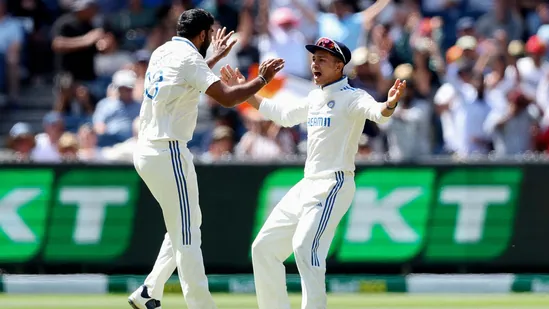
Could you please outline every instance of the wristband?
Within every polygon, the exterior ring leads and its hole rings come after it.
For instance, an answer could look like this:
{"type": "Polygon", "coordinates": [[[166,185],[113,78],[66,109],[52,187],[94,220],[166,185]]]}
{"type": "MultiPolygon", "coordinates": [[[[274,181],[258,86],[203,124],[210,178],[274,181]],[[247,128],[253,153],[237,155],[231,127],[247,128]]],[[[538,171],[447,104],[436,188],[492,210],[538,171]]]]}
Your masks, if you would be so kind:
{"type": "Polygon", "coordinates": [[[398,106],[398,102],[397,102],[394,107],[391,108],[387,102],[386,104],[386,108],[389,110],[393,110],[398,106]]]}
{"type": "Polygon", "coordinates": [[[258,75],[258,79],[259,77],[265,85],[267,84],[267,80],[261,75],[258,75]]]}

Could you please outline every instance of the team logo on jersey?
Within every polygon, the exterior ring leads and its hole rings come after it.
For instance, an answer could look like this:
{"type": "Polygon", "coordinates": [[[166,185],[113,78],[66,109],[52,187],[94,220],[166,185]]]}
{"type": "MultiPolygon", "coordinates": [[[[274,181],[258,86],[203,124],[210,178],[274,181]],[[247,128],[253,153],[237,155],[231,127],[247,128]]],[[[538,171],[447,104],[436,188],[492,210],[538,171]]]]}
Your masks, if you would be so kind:
{"type": "Polygon", "coordinates": [[[327,104],[327,105],[329,108],[333,108],[335,106],[335,102],[333,99],[331,102],[330,100],[327,104]]]}

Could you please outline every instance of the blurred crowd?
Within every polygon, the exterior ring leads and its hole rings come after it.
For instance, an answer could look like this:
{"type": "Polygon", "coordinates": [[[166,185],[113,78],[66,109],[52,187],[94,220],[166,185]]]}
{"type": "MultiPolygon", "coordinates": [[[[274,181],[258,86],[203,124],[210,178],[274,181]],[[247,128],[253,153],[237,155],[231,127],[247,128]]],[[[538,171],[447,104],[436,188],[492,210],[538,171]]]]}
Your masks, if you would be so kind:
{"type": "MultiPolygon", "coordinates": [[[[253,74],[262,60],[272,57],[285,58],[286,65],[280,76],[310,81],[310,56],[303,46],[324,35],[343,42],[353,51],[352,61],[345,69],[352,87],[366,90],[379,101],[384,101],[388,90],[396,78],[408,80],[408,91],[390,121],[380,126],[367,120],[360,141],[358,159],[386,158],[405,161],[436,155],[465,158],[477,155],[500,157],[547,152],[549,147],[549,2],[544,0],[188,0],[0,0],[0,73],[1,104],[7,109],[16,108],[20,102],[20,82],[31,85],[53,83],[55,94],[51,111],[43,118],[43,132],[33,132],[29,124],[21,122],[14,125],[8,136],[8,146],[21,161],[48,162],[74,161],[93,162],[131,161],[141,101],[143,96],[147,65],[152,51],[175,35],[175,24],[180,12],[193,7],[208,9],[216,18],[216,27],[223,26],[236,31],[237,43],[228,57],[216,65],[215,72],[225,63],[238,68],[246,75],[253,74]]],[[[265,162],[305,155],[306,127],[281,128],[251,109],[225,109],[204,95],[200,104],[196,133],[189,145],[197,160],[208,163],[238,159],[265,162]]]]}

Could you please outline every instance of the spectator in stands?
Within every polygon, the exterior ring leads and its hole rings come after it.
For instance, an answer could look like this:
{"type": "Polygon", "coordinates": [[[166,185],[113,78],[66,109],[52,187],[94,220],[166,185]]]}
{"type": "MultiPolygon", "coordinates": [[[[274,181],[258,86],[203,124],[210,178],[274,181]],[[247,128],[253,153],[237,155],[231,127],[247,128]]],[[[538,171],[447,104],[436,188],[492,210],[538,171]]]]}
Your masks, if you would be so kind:
{"type": "Polygon", "coordinates": [[[115,11],[108,15],[106,17],[105,23],[109,25],[115,33],[120,33],[125,40],[121,42],[121,46],[123,46],[127,49],[135,50],[141,48],[145,44],[148,33],[154,27],[157,22],[157,7],[145,7],[142,0],[129,0],[127,8],[125,8],[120,11],[115,11]]]}
{"type": "Polygon", "coordinates": [[[524,95],[528,97],[531,100],[535,100],[539,84],[546,74],[549,74],[549,63],[545,58],[546,51],[547,49],[544,43],[536,35],[531,37],[530,37],[526,43],[525,49],[527,56],[517,60],[516,65],[516,69],[511,71],[509,77],[512,81],[517,79],[520,80],[520,88],[524,95]],[[518,73],[518,77],[514,75],[518,73]]]}
{"type": "MultiPolygon", "coordinates": [[[[456,31],[458,20],[461,14],[461,10],[465,2],[469,0],[423,0],[421,1],[422,10],[427,17],[436,16],[440,16],[444,20],[443,29],[444,34],[441,48],[445,49],[448,48],[455,39],[456,31]]],[[[484,2],[489,0],[480,0],[484,2]]]]}
{"type": "Polygon", "coordinates": [[[8,9],[14,17],[18,17],[23,25],[26,35],[22,64],[28,69],[28,76],[34,84],[39,84],[45,82],[44,75],[50,72],[53,68],[53,54],[51,48],[51,39],[50,37],[51,25],[55,19],[55,14],[47,5],[44,0],[20,0],[18,1],[8,1],[8,9]]]}
{"type": "Polygon", "coordinates": [[[486,114],[486,105],[477,104],[478,94],[473,72],[474,66],[473,61],[461,60],[457,62],[458,78],[455,83],[445,83],[435,94],[434,101],[436,105],[436,109],[441,119],[444,144],[446,151],[464,156],[474,152],[480,151],[473,139],[475,130],[481,128],[484,120],[481,116],[486,114]]]}
{"type": "Polygon", "coordinates": [[[6,0],[0,0],[0,92],[3,96],[0,100],[0,106],[5,105],[6,102],[10,102],[13,105],[17,103],[19,93],[20,77],[20,58],[24,37],[23,27],[19,21],[8,14],[6,4],[6,0]]]}
{"type": "MultiPolygon", "coordinates": [[[[475,147],[483,148],[472,152],[486,152],[486,133],[478,131],[482,126],[495,128],[490,140],[499,141],[497,151],[502,152],[502,144],[514,149],[528,149],[511,140],[518,135],[522,142],[533,133],[523,129],[528,120],[540,125],[539,142],[549,149],[549,63],[549,4],[544,0],[271,0],[267,1],[187,0],[0,0],[0,57],[0,96],[0,106],[3,97],[25,103],[25,109],[34,107],[43,98],[33,94],[34,75],[44,73],[46,84],[53,55],[57,61],[54,83],[55,109],[63,118],[60,122],[50,115],[46,131],[36,136],[32,159],[37,152],[40,162],[59,162],[57,141],[63,130],[76,133],[83,123],[93,122],[94,129],[84,126],[77,136],[82,153],[95,154],[94,138],[99,146],[114,145],[104,149],[111,159],[131,162],[135,138],[131,131],[144,94],[145,75],[152,50],[170,39],[175,33],[174,25],[181,12],[195,6],[208,8],[218,16],[214,27],[225,26],[237,32],[232,37],[238,40],[231,54],[212,69],[216,72],[226,63],[239,68],[244,75],[256,75],[259,59],[280,55],[287,60],[284,72],[304,77],[308,75],[306,50],[295,47],[323,36],[338,38],[354,50],[351,62],[345,69],[351,85],[365,90],[382,102],[393,79],[393,68],[413,67],[409,92],[412,101],[435,102],[438,113],[429,112],[432,118],[422,122],[432,132],[434,153],[438,154],[444,140],[449,151],[466,155],[475,147]],[[508,93],[520,88],[533,104],[528,104],[527,112],[511,109],[508,93]],[[125,91],[132,88],[131,82],[112,81],[113,73],[131,69],[135,74],[131,100],[123,101],[125,91]],[[464,63],[472,63],[474,76],[467,77],[462,67],[464,63]],[[508,122],[496,126],[488,123],[507,116],[508,122]],[[18,80],[30,91],[17,91],[18,80]],[[523,131],[506,136],[508,127],[523,131]],[[480,90],[478,81],[483,78],[486,90],[480,90]],[[488,109],[491,120],[482,122],[488,109]],[[96,113],[97,100],[103,98],[102,104],[96,113]],[[62,10],[69,13],[57,18],[62,10]],[[102,15],[97,15],[97,3],[102,15]]],[[[295,147],[294,129],[281,129],[264,121],[254,120],[243,125],[242,119],[256,116],[246,115],[245,104],[236,109],[223,108],[207,99],[199,105],[197,127],[189,146],[198,158],[206,159],[221,148],[229,148],[228,139],[218,139],[222,126],[231,128],[237,156],[246,156],[263,160],[306,151],[306,125],[301,124],[300,148],[295,147]]],[[[403,102],[385,131],[367,120],[363,132],[369,139],[358,150],[370,159],[390,152],[395,159],[395,136],[402,136],[414,130],[398,130],[411,127],[409,114],[414,115],[416,105],[403,102]]],[[[264,90],[271,94],[280,86],[288,93],[299,91],[297,85],[285,83],[284,75],[264,90]]],[[[15,123],[24,111],[13,113],[0,111],[1,122],[15,123]]],[[[427,134],[417,133],[412,140],[427,140],[427,134]]]]}
{"type": "Polygon", "coordinates": [[[395,79],[407,80],[407,90],[399,105],[399,109],[395,111],[393,115],[388,122],[380,125],[380,128],[386,133],[388,142],[388,153],[391,159],[408,161],[431,154],[431,129],[430,125],[431,111],[429,103],[419,97],[417,92],[414,87],[413,74],[413,67],[409,64],[403,64],[395,69],[395,79]]]}
{"type": "Polygon", "coordinates": [[[52,48],[57,57],[57,69],[58,73],[69,72],[78,84],[82,83],[88,87],[93,95],[97,97],[104,97],[104,89],[98,89],[95,85],[96,75],[94,66],[95,62],[95,56],[98,52],[96,44],[104,37],[104,32],[102,28],[96,27],[93,22],[97,12],[97,6],[94,0],[75,0],[71,5],[72,12],[62,16],[57,20],[53,26],[53,35],[52,48]]]}
{"type": "Polygon", "coordinates": [[[234,131],[230,127],[224,126],[217,126],[213,131],[211,144],[209,146],[209,150],[200,157],[200,160],[204,162],[209,163],[220,161],[228,160],[232,159],[233,152],[234,146],[234,131]]]}
{"type": "Polygon", "coordinates": [[[101,148],[99,148],[97,143],[98,141],[97,135],[94,130],[92,124],[85,124],[80,127],[77,134],[78,142],[79,146],[78,153],[78,157],[79,161],[86,162],[101,162],[105,161],[101,148]]]}
{"type": "Polygon", "coordinates": [[[389,83],[393,73],[393,68],[389,62],[381,58],[379,54],[374,51],[370,51],[365,47],[360,47],[353,51],[351,59],[351,66],[349,66],[352,71],[349,73],[350,80],[349,82],[351,86],[365,90],[377,100],[383,100],[386,90],[390,88],[389,83]]]}
{"type": "Polygon", "coordinates": [[[105,88],[111,83],[112,75],[118,71],[123,69],[130,65],[134,62],[134,58],[131,52],[120,49],[119,43],[121,39],[120,35],[110,30],[106,30],[104,36],[97,42],[96,46],[99,53],[95,55],[95,59],[94,66],[96,74],[98,78],[98,86],[105,88]]]}
{"type": "Polygon", "coordinates": [[[136,74],[130,70],[122,70],[115,73],[113,77],[113,89],[116,89],[116,97],[107,97],[99,102],[93,115],[93,124],[96,131],[100,137],[99,146],[108,146],[125,141],[133,136],[132,125],[133,120],[139,116],[141,102],[136,102],[133,98],[133,91],[136,81],[136,74]]]}
{"type": "Polygon", "coordinates": [[[482,16],[477,22],[476,29],[480,37],[485,38],[491,38],[495,37],[495,33],[500,30],[504,30],[507,34],[509,40],[518,40],[522,38],[524,28],[518,11],[512,0],[494,0],[493,9],[482,16]]]}
{"type": "Polygon", "coordinates": [[[281,128],[277,125],[263,117],[256,109],[248,109],[245,115],[246,121],[249,130],[243,135],[236,147],[235,154],[241,158],[247,158],[259,161],[270,161],[279,159],[283,159],[285,155],[293,154],[295,150],[295,142],[291,133],[285,128],[281,128]]]}
{"type": "Polygon", "coordinates": [[[509,72],[507,64],[507,58],[504,53],[498,52],[491,59],[489,66],[490,72],[485,76],[486,92],[486,100],[492,109],[497,109],[502,111],[506,111],[508,107],[508,103],[507,94],[518,85],[517,81],[511,78],[506,78],[506,72],[509,72]]]}
{"type": "Polygon", "coordinates": [[[526,23],[529,36],[536,34],[538,30],[544,25],[549,25],[549,3],[544,1],[543,1],[536,6],[536,10],[528,13],[526,17],[526,23]]]}
{"type": "Polygon", "coordinates": [[[79,148],[78,140],[75,134],[68,132],[66,132],[61,135],[57,147],[58,154],[59,152],[61,162],[68,163],[79,162],[78,154],[79,148]]]}
{"type": "Polygon", "coordinates": [[[35,162],[49,162],[51,163],[60,162],[61,158],[58,149],[58,143],[61,136],[64,132],[64,123],[62,115],[59,112],[53,111],[45,115],[43,119],[43,124],[44,132],[37,135],[35,139],[36,145],[31,156],[35,162]]]}
{"type": "Polygon", "coordinates": [[[316,20],[312,21],[305,17],[299,9],[299,6],[303,7],[317,16],[319,9],[319,0],[272,0],[270,1],[260,1],[260,5],[259,8],[260,12],[259,16],[260,24],[266,24],[270,15],[274,14],[275,11],[281,8],[287,8],[291,9],[299,21],[299,30],[305,37],[308,43],[313,43],[317,39],[318,31],[318,24],[316,20]],[[299,5],[295,5],[296,1],[299,5]]]}
{"type": "Polygon", "coordinates": [[[13,152],[15,160],[19,162],[27,162],[32,161],[31,155],[36,143],[35,140],[35,136],[29,124],[24,122],[18,122],[10,129],[7,141],[7,147],[13,152]]]}
{"type": "Polygon", "coordinates": [[[476,38],[472,36],[463,36],[458,39],[455,45],[461,52],[461,54],[458,60],[453,63],[447,65],[446,79],[449,83],[456,84],[460,84],[458,73],[459,68],[459,64],[465,62],[470,62],[474,63],[478,60],[478,56],[477,50],[478,46],[478,42],[476,38]]]}
{"type": "Polygon", "coordinates": [[[518,90],[513,90],[508,96],[509,103],[507,111],[503,112],[496,110],[492,111],[486,120],[484,125],[484,129],[489,136],[492,136],[494,145],[495,154],[501,156],[523,154],[528,151],[532,151],[534,142],[532,135],[532,130],[536,125],[536,119],[534,114],[529,106],[531,102],[528,97],[518,90]]]}
{"type": "Polygon", "coordinates": [[[328,13],[318,13],[301,4],[301,1],[293,1],[293,3],[305,18],[312,22],[316,22],[319,28],[319,36],[324,37],[329,37],[345,44],[351,51],[365,44],[366,33],[372,22],[392,0],[379,0],[366,9],[362,11],[355,13],[358,8],[355,1],[349,0],[331,0],[325,2],[328,7],[328,13]]]}
{"type": "Polygon", "coordinates": [[[91,121],[96,101],[92,96],[86,86],[75,84],[71,74],[65,73],[57,76],[55,88],[56,90],[56,102],[54,106],[54,110],[62,114],[64,118],[65,127],[68,131],[75,132],[81,124],[91,121]]]}
{"type": "Polygon", "coordinates": [[[133,132],[133,136],[127,140],[121,143],[118,143],[110,147],[102,147],[102,154],[106,161],[117,162],[126,162],[133,163],[133,155],[135,148],[137,145],[137,138],[139,130],[139,117],[135,118],[132,124],[133,132]]]}
{"type": "Polygon", "coordinates": [[[272,13],[270,23],[265,25],[263,32],[259,37],[259,42],[258,44],[261,56],[260,62],[270,58],[282,58],[286,60],[285,68],[280,72],[304,78],[310,78],[309,55],[307,51],[303,46],[307,44],[306,37],[298,30],[299,21],[293,11],[288,8],[279,8],[272,13]]]}

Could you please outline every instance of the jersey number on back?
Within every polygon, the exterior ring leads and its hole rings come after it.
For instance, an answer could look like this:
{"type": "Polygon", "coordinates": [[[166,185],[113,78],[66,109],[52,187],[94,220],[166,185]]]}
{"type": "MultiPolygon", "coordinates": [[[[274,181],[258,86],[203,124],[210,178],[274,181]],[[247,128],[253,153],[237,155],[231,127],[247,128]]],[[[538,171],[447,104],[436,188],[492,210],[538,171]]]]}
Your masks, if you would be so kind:
{"type": "Polygon", "coordinates": [[[158,84],[163,81],[163,71],[161,70],[152,74],[149,72],[147,72],[145,80],[145,94],[148,98],[153,99],[158,95],[158,92],[159,88],[158,84]]]}

